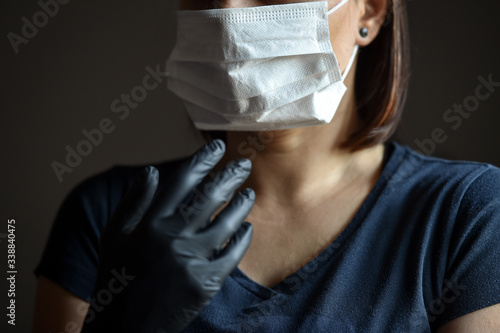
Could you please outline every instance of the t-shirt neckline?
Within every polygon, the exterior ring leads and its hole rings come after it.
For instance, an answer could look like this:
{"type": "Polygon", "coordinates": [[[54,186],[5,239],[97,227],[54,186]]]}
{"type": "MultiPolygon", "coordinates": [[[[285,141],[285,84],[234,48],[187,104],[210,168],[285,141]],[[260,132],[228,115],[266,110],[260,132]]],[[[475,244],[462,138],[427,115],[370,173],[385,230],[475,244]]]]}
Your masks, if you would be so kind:
{"type": "Polygon", "coordinates": [[[394,142],[385,143],[383,169],[372,189],[351,221],[341,233],[321,252],[315,257],[281,281],[272,287],[268,287],[260,284],[250,278],[242,271],[237,267],[232,271],[229,277],[233,279],[241,286],[255,295],[264,300],[279,294],[284,294],[284,291],[290,288],[284,288],[287,279],[293,279],[305,271],[310,271],[311,266],[317,265],[319,260],[325,260],[325,257],[330,257],[338,252],[352,234],[361,224],[377,201],[382,192],[402,161],[405,150],[402,146],[394,142]]]}

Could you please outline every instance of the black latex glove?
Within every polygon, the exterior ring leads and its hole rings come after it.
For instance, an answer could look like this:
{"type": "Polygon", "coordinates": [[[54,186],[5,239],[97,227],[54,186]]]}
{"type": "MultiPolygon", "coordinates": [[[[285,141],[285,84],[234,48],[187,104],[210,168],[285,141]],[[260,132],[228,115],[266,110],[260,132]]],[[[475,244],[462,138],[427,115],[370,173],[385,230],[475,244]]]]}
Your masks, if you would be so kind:
{"type": "Polygon", "coordinates": [[[210,224],[210,218],[233,194],[249,175],[251,164],[249,160],[243,159],[231,162],[211,179],[203,181],[205,177],[223,156],[225,148],[223,141],[215,140],[202,148],[178,169],[162,192],[153,200],[158,184],[158,171],[153,167],[147,167],[121,201],[102,234],[97,282],[93,298],[100,299],[110,287],[116,290],[117,274],[126,276],[124,289],[113,295],[112,300],[99,311],[91,307],[82,332],[178,332],[185,328],[210,301],[220,289],[225,279],[237,266],[249,246],[252,235],[251,223],[243,222],[253,206],[255,195],[250,188],[237,193],[225,209],[210,224]]]}

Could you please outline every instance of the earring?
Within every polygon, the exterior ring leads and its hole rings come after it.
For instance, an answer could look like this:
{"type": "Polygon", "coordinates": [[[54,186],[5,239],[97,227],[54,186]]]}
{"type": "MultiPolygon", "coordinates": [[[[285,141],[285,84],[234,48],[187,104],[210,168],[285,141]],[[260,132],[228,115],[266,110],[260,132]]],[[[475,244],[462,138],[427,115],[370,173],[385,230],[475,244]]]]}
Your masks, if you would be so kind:
{"type": "Polygon", "coordinates": [[[368,29],[366,28],[362,28],[360,31],[360,35],[362,38],[366,38],[368,35],[368,29]]]}

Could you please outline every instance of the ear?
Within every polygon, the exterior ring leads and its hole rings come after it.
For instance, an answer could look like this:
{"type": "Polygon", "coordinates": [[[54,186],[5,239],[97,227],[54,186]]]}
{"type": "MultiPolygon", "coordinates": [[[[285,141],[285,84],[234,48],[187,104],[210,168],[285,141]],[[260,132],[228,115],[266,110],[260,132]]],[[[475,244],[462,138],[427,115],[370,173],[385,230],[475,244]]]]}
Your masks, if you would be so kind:
{"type": "Polygon", "coordinates": [[[392,8],[388,8],[390,0],[358,0],[359,12],[360,14],[358,26],[358,31],[361,31],[361,29],[366,28],[368,32],[367,37],[362,37],[360,33],[358,33],[356,39],[356,43],[360,46],[366,46],[370,44],[377,36],[384,22],[387,15],[390,15],[392,8]]]}

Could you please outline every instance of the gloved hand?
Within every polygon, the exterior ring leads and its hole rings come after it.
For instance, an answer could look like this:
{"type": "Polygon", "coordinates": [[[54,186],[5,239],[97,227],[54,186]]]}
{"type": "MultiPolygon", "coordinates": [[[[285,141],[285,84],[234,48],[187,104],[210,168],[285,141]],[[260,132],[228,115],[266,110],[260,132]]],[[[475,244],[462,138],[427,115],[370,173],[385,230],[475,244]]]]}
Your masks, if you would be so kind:
{"type": "Polygon", "coordinates": [[[250,160],[242,159],[231,162],[210,180],[203,180],[224,154],[225,149],[223,141],[215,140],[202,148],[179,168],[163,191],[155,196],[158,183],[158,171],[153,167],[146,168],[120,203],[104,230],[101,239],[98,275],[93,297],[99,297],[99,292],[110,287],[117,274],[125,273],[130,282],[118,293],[114,294],[112,300],[99,311],[94,311],[87,318],[82,332],[178,332],[185,328],[210,301],[220,289],[225,279],[235,268],[242,258],[250,243],[252,235],[251,223],[243,222],[253,206],[255,195],[251,189],[245,189],[237,193],[225,209],[210,223],[211,217],[233,194],[249,175],[251,164],[250,160]]]}

